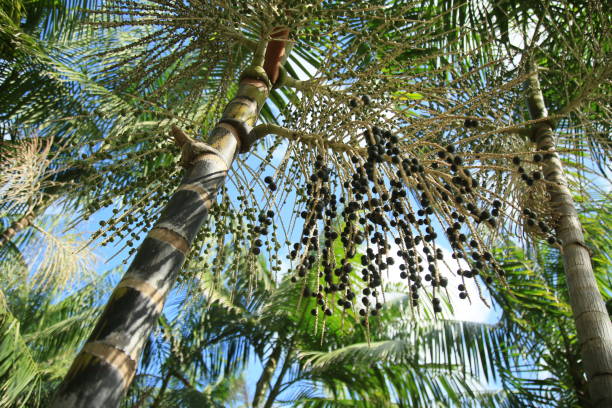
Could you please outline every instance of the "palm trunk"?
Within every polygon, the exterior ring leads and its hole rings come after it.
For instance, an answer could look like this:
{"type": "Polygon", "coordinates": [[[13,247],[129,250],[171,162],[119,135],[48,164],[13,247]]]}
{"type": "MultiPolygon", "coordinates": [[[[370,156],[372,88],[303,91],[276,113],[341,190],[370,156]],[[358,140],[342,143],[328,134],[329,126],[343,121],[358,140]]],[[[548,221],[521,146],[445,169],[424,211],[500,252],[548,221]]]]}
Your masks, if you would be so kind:
{"type": "MultiPolygon", "coordinates": [[[[167,204],[158,221],[145,238],[127,272],[112,294],[90,337],[76,358],[59,389],[51,406],[57,408],[81,407],[96,408],[110,408],[117,407],[134,376],[142,349],[160,314],[167,295],[174,283],[195,235],[206,218],[208,209],[224,180],[238,149],[244,146],[245,137],[255,123],[270,87],[265,74],[255,75],[256,70],[250,69],[242,77],[237,96],[228,104],[221,120],[209,136],[208,146],[201,143],[187,143],[183,148],[183,163],[187,168],[186,174],[177,190],[167,204]]],[[[186,142],[180,135],[175,135],[178,142],[186,142]]]]}
{"type": "MultiPolygon", "coordinates": [[[[588,389],[592,407],[612,408],[612,324],[596,282],[592,267],[589,251],[585,245],[582,229],[559,157],[555,153],[555,141],[552,124],[548,122],[542,122],[537,124],[534,130],[534,140],[539,151],[551,152],[545,158],[543,169],[552,206],[556,212],[557,218],[556,229],[557,237],[561,240],[565,273],[568,287],[570,303],[575,321],[583,361],[588,380],[588,389]]],[[[542,119],[548,116],[536,69],[534,67],[534,73],[528,81],[528,104],[532,119],[542,119]]]]}
{"type": "Polygon", "coordinates": [[[255,52],[253,66],[242,74],[237,94],[224,110],[222,118],[210,134],[208,144],[195,142],[176,129],[172,129],[177,143],[182,146],[182,162],[187,171],[180,185],[166,206],[158,221],[140,246],[131,265],[109,300],[90,337],[76,358],[59,388],[51,405],[54,408],[113,408],[118,406],[134,376],[143,347],[161,312],[167,295],[174,283],[193,240],[204,221],[217,191],[223,183],[237,151],[247,152],[255,136],[250,134],[273,84],[268,78],[278,78],[287,32],[278,32],[275,28],[270,43],[262,41],[255,52]]]}
{"type": "Polygon", "coordinates": [[[257,408],[259,407],[263,397],[265,394],[271,380],[273,374],[276,369],[282,350],[282,343],[278,340],[272,352],[256,385],[256,387],[252,404],[253,408],[257,408]]]}
{"type": "Polygon", "coordinates": [[[31,225],[32,221],[42,212],[46,209],[46,205],[42,203],[30,209],[18,220],[12,223],[5,231],[0,234],[0,248],[10,241],[15,235],[24,229],[31,225]]]}
{"type": "Polygon", "coordinates": [[[272,388],[271,389],[264,405],[264,408],[271,408],[273,404],[276,400],[280,393],[285,374],[290,367],[293,362],[293,347],[295,339],[292,339],[288,347],[283,364],[280,371],[278,376],[272,388]]]}

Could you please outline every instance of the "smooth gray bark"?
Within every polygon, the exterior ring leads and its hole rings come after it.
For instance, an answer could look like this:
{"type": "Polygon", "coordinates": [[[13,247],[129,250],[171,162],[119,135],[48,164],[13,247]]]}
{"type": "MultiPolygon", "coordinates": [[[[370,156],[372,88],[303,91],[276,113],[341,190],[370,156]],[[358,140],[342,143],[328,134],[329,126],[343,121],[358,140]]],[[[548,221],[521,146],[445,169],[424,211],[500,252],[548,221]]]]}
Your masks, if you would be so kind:
{"type": "MultiPolygon", "coordinates": [[[[570,304],[572,309],[588,384],[589,395],[591,406],[599,408],[612,408],[612,324],[594,275],[589,251],[585,244],[581,224],[567,182],[560,159],[555,152],[556,144],[552,123],[544,121],[537,124],[534,129],[534,140],[539,151],[546,152],[543,164],[543,171],[552,207],[556,216],[556,236],[561,240],[565,274],[569,293],[570,304]]],[[[528,105],[532,119],[547,118],[548,114],[540,85],[536,66],[527,83],[528,105]]]]}

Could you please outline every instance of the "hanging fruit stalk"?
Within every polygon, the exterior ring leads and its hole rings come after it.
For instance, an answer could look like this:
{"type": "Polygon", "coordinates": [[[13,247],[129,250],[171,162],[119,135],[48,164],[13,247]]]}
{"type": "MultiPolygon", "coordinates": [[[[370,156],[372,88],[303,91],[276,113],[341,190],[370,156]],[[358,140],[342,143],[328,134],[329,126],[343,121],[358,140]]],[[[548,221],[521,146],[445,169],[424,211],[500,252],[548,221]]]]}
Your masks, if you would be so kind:
{"type": "Polygon", "coordinates": [[[250,132],[268,95],[272,84],[268,77],[277,79],[288,31],[275,29],[272,37],[284,39],[279,41],[262,42],[255,54],[253,66],[241,75],[237,95],[229,102],[220,121],[210,134],[207,144],[192,140],[176,127],[171,130],[175,140],[182,150],[181,164],[186,168],[186,173],[180,185],[166,206],[157,222],[144,240],[127,272],[112,294],[90,337],[74,361],[50,406],[65,408],[71,407],[108,408],[117,407],[134,377],[142,349],[162,310],[166,298],[175,281],[196,234],[205,220],[216,193],[223,183],[237,151],[248,151],[256,135],[250,132]]]}
{"type": "MultiPolygon", "coordinates": [[[[570,300],[584,363],[584,368],[587,375],[591,406],[596,407],[612,407],[612,325],[594,275],[589,251],[585,243],[581,225],[564,173],[561,161],[555,151],[556,143],[551,122],[544,121],[537,124],[534,129],[534,141],[539,151],[545,152],[543,170],[551,203],[556,215],[556,233],[562,244],[563,260],[570,300]]],[[[542,119],[548,116],[537,72],[537,67],[533,67],[533,72],[528,81],[528,105],[532,119],[542,119]]]]}

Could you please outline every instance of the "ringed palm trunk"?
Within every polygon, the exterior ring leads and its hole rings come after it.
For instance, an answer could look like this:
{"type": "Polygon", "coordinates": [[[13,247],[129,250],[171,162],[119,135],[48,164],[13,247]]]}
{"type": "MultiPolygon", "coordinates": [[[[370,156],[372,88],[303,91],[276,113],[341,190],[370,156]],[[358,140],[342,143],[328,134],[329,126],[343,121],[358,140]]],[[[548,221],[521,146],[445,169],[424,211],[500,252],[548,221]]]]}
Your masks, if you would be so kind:
{"type": "Polygon", "coordinates": [[[209,135],[208,145],[191,140],[175,128],[173,132],[178,144],[182,145],[183,153],[182,161],[186,168],[186,174],[155,225],[150,231],[138,250],[132,263],[111,296],[90,337],[76,358],[59,388],[51,406],[55,408],[85,407],[90,408],[112,408],[117,407],[134,377],[142,349],[161,312],[167,295],[174,283],[192,242],[204,221],[217,191],[223,183],[237,151],[247,151],[250,144],[249,131],[254,125],[271,87],[270,78],[277,78],[279,63],[270,60],[283,58],[285,41],[271,40],[267,47],[264,60],[255,63],[266,67],[257,66],[246,70],[241,77],[237,94],[227,106],[220,121],[209,135]]]}
{"type": "Polygon", "coordinates": [[[10,241],[15,235],[27,227],[31,225],[32,222],[41,211],[42,209],[36,207],[29,210],[18,220],[14,222],[4,231],[0,235],[0,248],[10,241]]]}
{"type": "MultiPolygon", "coordinates": [[[[543,171],[552,205],[557,216],[556,233],[562,244],[563,260],[570,302],[575,322],[585,371],[587,375],[590,407],[612,408],[612,324],[596,282],[593,270],[589,251],[586,247],[580,221],[566,180],[561,162],[555,151],[556,143],[551,122],[539,122],[534,129],[534,139],[538,150],[551,153],[545,157],[543,171]]],[[[545,119],[548,115],[540,85],[536,67],[534,67],[534,74],[528,79],[528,105],[532,119],[545,119]]]]}
{"type": "Polygon", "coordinates": [[[267,362],[257,383],[253,399],[252,406],[254,408],[259,408],[274,373],[281,355],[282,349],[282,343],[278,340],[267,362]]]}

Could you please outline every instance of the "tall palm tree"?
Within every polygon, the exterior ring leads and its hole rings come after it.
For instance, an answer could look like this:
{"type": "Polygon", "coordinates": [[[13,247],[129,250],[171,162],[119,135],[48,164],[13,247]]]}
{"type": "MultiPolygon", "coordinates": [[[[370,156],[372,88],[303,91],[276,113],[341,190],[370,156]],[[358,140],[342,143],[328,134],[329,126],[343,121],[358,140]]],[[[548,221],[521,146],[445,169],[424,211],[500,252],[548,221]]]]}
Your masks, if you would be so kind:
{"type": "MultiPolygon", "coordinates": [[[[491,9],[482,9],[475,3],[467,3],[462,16],[457,17],[460,23],[471,23],[473,28],[486,23],[481,35],[501,39],[487,47],[479,47],[482,54],[488,53],[493,60],[502,55],[513,55],[513,60],[506,75],[524,79],[526,83],[524,92],[517,89],[515,101],[516,117],[524,118],[530,141],[535,147],[537,153],[522,156],[533,148],[528,145],[517,151],[529,169],[532,156],[536,174],[546,180],[544,198],[547,202],[546,208],[535,211],[549,220],[556,236],[548,238],[551,243],[557,242],[562,246],[567,282],[588,376],[591,402],[595,407],[612,405],[612,325],[592,270],[591,260],[574,204],[571,189],[561,161],[564,156],[580,163],[576,171],[588,173],[599,170],[605,175],[609,153],[609,139],[603,130],[608,126],[610,119],[609,113],[599,107],[607,92],[597,85],[610,78],[610,68],[601,63],[609,56],[605,44],[610,41],[609,15],[602,10],[599,3],[584,2],[577,4],[570,2],[501,2],[491,9]],[[586,148],[590,149],[590,163],[586,163],[582,151],[586,148]],[[559,152],[563,146],[578,152],[559,152]],[[552,113],[548,112],[546,101],[553,106],[552,113]],[[543,77],[545,86],[540,86],[543,77]]],[[[523,220],[534,224],[526,218],[536,215],[529,210],[542,204],[523,200],[527,213],[523,220]]],[[[498,143],[490,143],[481,151],[500,152],[498,143]]],[[[541,238],[546,231],[537,227],[525,229],[541,238]]],[[[523,179],[532,184],[529,174],[522,174],[523,179]]],[[[513,124],[516,129],[523,124],[513,124]]]]}
{"type": "MultiPolygon", "coordinates": [[[[573,314],[564,273],[564,257],[560,250],[541,244],[533,260],[526,251],[510,243],[507,247],[499,249],[499,257],[506,272],[507,286],[496,288],[492,295],[503,310],[502,319],[496,331],[506,338],[507,355],[512,363],[498,362],[504,388],[514,389],[516,397],[525,405],[552,406],[592,406],[586,381],[585,368],[573,320],[573,314]]],[[[599,289],[608,301],[612,294],[611,282],[608,276],[611,264],[610,253],[610,244],[606,238],[611,231],[610,205],[603,201],[581,204],[581,220],[592,256],[594,272],[599,289]]]]}
{"type": "MultiPolygon", "coordinates": [[[[581,351],[589,381],[590,403],[594,406],[606,407],[612,404],[612,323],[594,274],[590,251],[585,241],[581,224],[561,161],[556,153],[556,140],[551,122],[542,122],[534,128],[534,138],[537,149],[545,154],[543,172],[545,179],[550,182],[547,186],[551,204],[555,209],[553,215],[557,218],[555,228],[562,247],[565,274],[569,292],[569,297],[580,341],[581,351]]],[[[549,117],[538,77],[538,69],[534,66],[534,71],[528,82],[528,104],[532,119],[539,120],[549,117]]]]}
{"type": "MultiPolygon", "coordinates": [[[[88,404],[92,406],[117,406],[135,373],[136,365],[147,335],[155,324],[167,295],[174,282],[198,230],[205,219],[215,193],[221,186],[238,150],[248,148],[248,135],[255,122],[272,86],[269,78],[278,78],[279,62],[284,50],[284,46],[277,51],[268,44],[269,40],[262,40],[255,53],[251,68],[244,72],[236,95],[225,109],[222,119],[211,132],[208,143],[196,142],[176,127],[172,128],[176,144],[182,149],[181,162],[188,171],[154,227],[149,232],[126,274],[114,292],[92,335],[75,361],[56,397],[54,407],[68,403],[77,406],[88,404]]],[[[273,29],[267,36],[277,34],[273,29]]],[[[284,45],[283,39],[279,38],[278,42],[284,45]]]]}
{"type": "MultiPolygon", "coordinates": [[[[485,237],[500,227],[495,214],[503,215],[499,193],[483,185],[483,179],[502,179],[508,170],[507,155],[488,154],[483,161],[477,153],[457,149],[451,141],[480,119],[472,113],[505,106],[505,92],[518,82],[504,83],[498,72],[491,82],[464,71],[472,55],[461,58],[440,39],[446,34],[448,13],[398,2],[279,3],[271,6],[268,2],[211,5],[197,0],[186,5],[159,0],[152,5],[130,4],[128,11],[108,5],[92,23],[111,28],[116,38],[124,35],[123,25],[144,26],[129,43],[120,43],[103,63],[97,65],[110,81],[99,81],[117,93],[139,93],[142,103],[162,97],[164,105],[197,106],[212,77],[223,91],[213,95],[201,120],[213,129],[208,145],[195,141],[175,126],[171,129],[187,172],[175,195],[167,199],[176,181],[163,185],[156,174],[148,177],[152,184],[130,186],[143,194],[132,205],[149,219],[165,204],[165,210],[139,249],[135,259],[82,352],[76,360],[55,402],[115,406],[131,381],[142,348],[193,241],[199,243],[214,235],[221,248],[229,232],[237,244],[251,247],[254,256],[263,249],[272,254],[281,246],[276,236],[266,239],[276,214],[271,207],[282,204],[291,194],[297,193],[297,210],[289,226],[302,228],[302,236],[290,254],[298,282],[317,258],[329,253],[333,234],[340,235],[349,253],[366,238],[371,251],[363,261],[364,279],[372,289],[379,287],[390,262],[382,255],[395,240],[405,261],[404,279],[410,279],[409,293],[415,308],[423,297],[433,297],[436,311],[448,280],[439,272],[435,225],[440,224],[452,246],[460,276],[466,281],[482,273],[490,283],[500,271],[487,248],[485,237]],[[237,174],[237,201],[247,221],[227,222],[234,200],[212,207],[212,197],[222,183],[239,147],[241,151],[266,154],[261,167],[253,169],[243,162],[237,174]],[[284,127],[268,123],[253,127],[270,91],[284,127]],[[212,115],[224,105],[228,88],[238,92],[225,109],[220,122],[212,115]],[[429,249],[426,266],[412,248],[421,242],[429,249]],[[267,186],[263,206],[255,192],[261,176],[267,186]],[[340,212],[347,226],[337,232],[330,223],[340,212]],[[329,236],[321,247],[314,242],[320,227],[329,236]],[[301,63],[308,79],[300,82],[294,75],[301,63]],[[264,136],[273,133],[279,137],[266,150],[264,136]],[[263,177],[262,170],[274,161],[274,176],[263,177]],[[158,76],[169,76],[166,86],[154,87],[158,76]],[[203,223],[210,206],[215,221],[203,223]],[[151,204],[148,197],[155,192],[160,196],[151,204]],[[241,72],[241,81],[233,81],[235,72],[241,72]],[[466,240],[468,230],[475,236],[473,241],[466,240]],[[285,147],[280,159],[273,154],[285,147]],[[282,63],[288,53],[290,64],[282,63]]],[[[315,312],[324,322],[337,293],[347,305],[356,295],[341,279],[349,271],[328,260],[328,265],[321,264],[321,284],[312,288],[322,299],[315,312]]],[[[360,308],[367,327],[376,302],[365,297],[360,308]]],[[[493,116],[493,123],[503,124],[515,113],[509,108],[493,116]]],[[[179,120],[171,111],[165,128],[179,120]]],[[[458,33],[455,40],[461,42],[466,34],[458,33]]],[[[486,67],[494,63],[474,60],[486,67]]],[[[101,235],[115,227],[115,221],[101,235]]],[[[508,207],[517,205],[505,199],[508,207]]],[[[516,132],[516,127],[501,131],[516,132]]]]}
{"type": "Polygon", "coordinates": [[[587,343],[584,357],[588,363],[593,404],[609,405],[612,401],[612,378],[610,374],[612,350],[612,326],[606,315],[605,305],[589,266],[590,262],[571,197],[571,191],[562,170],[560,156],[585,178],[579,181],[580,195],[598,186],[589,183],[593,173],[599,171],[605,176],[610,152],[606,128],[610,122],[609,111],[600,108],[602,100],[606,99],[607,91],[597,86],[610,77],[609,67],[601,62],[609,58],[606,44],[610,41],[609,15],[602,11],[599,3],[549,2],[499,2],[487,8],[478,2],[445,3],[442,7],[449,10],[447,21],[449,34],[443,39],[459,52],[471,54],[473,60],[483,59],[498,62],[486,66],[466,69],[480,72],[473,85],[479,87],[479,82],[508,81],[502,106],[491,105],[472,110],[477,122],[466,124],[473,137],[458,137],[458,143],[466,149],[500,157],[514,151],[515,157],[508,155],[517,165],[516,183],[508,182],[509,177],[499,178],[495,174],[490,181],[497,184],[497,191],[511,204],[518,204],[516,217],[506,217],[509,230],[515,228],[536,239],[548,239],[549,243],[572,246],[564,252],[569,270],[577,280],[567,280],[574,294],[575,317],[580,320],[580,337],[587,343]],[[473,34],[470,41],[457,41],[456,32],[466,28],[473,34]],[[547,219],[550,225],[539,226],[535,217],[547,219]],[[552,113],[548,114],[544,98],[553,106],[552,113]],[[533,64],[534,60],[543,65],[543,74],[533,64]],[[591,151],[587,162],[583,152],[587,149],[591,151]],[[541,90],[539,82],[543,77],[546,85],[541,90]],[[524,80],[527,84],[526,90],[521,87],[524,80]],[[562,148],[572,149],[560,154],[562,148]],[[537,185],[541,178],[546,184],[537,185]],[[579,299],[589,304],[580,304],[579,299]]]}

